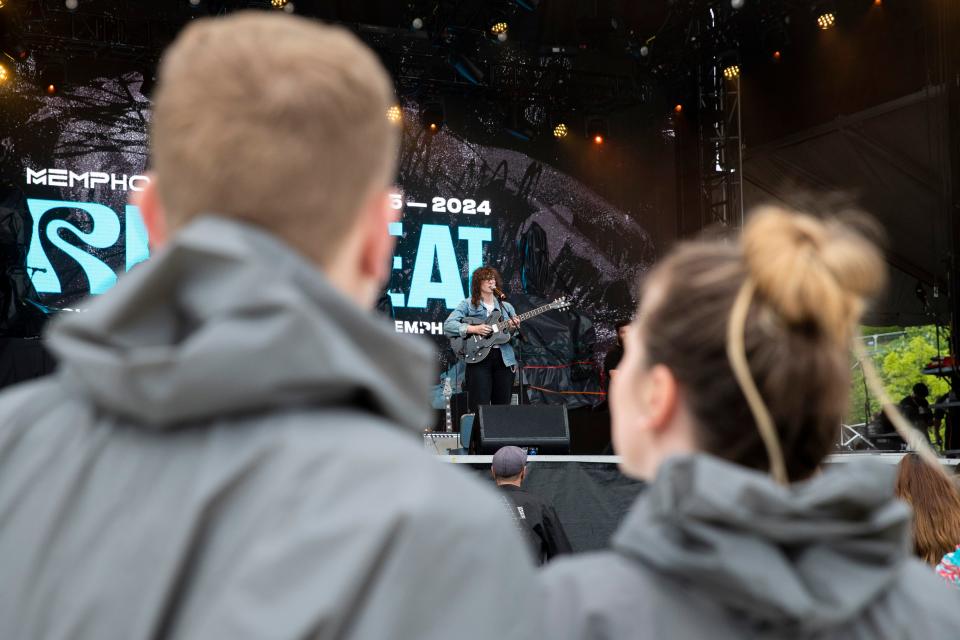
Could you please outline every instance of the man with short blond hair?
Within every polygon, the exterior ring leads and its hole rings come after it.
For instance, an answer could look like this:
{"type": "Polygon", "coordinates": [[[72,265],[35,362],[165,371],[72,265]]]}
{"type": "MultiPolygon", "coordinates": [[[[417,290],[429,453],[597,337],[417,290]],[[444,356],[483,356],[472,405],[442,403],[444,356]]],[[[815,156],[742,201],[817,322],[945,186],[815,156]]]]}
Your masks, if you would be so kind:
{"type": "Polygon", "coordinates": [[[6,391],[0,405],[0,638],[128,640],[205,638],[506,639],[535,637],[536,605],[531,562],[495,495],[475,479],[430,459],[416,440],[431,416],[426,401],[433,374],[429,349],[397,334],[368,311],[387,276],[393,245],[386,226],[395,218],[386,198],[395,167],[398,135],[384,116],[393,96],[389,79],[371,51],[345,31],[287,15],[258,13],[194,21],[172,45],[161,66],[151,133],[154,172],[138,203],[158,254],[89,306],[89,312],[55,322],[46,338],[61,365],[57,375],[6,391]]]}

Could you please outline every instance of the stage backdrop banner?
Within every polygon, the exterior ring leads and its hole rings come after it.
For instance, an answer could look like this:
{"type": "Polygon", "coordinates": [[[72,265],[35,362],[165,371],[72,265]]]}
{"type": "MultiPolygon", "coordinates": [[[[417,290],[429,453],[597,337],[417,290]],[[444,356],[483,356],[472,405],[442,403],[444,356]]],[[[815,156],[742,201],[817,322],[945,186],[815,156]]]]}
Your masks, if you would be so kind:
{"type": "MultiPolygon", "coordinates": [[[[435,341],[441,373],[436,389],[435,406],[442,406],[440,391],[444,376],[459,390],[464,376],[441,331],[444,318],[470,291],[469,273],[481,265],[495,266],[503,275],[510,300],[521,313],[565,295],[574,304],[570,312],[551,311],[527,323],[519,348],[530,400],[580,406],[601,404],[605,396],[598,365],[612,341],[614,321],[629,316],[636,303],[635,282],[654,260],[654,243],[636,211],[650,211],[670,188],[649,189],[650,199],[629,212],[612,204],[583,181],[543,160],[543,149],[532,146],[526,152],[496,145],[496,138],[480,128],[446,126],[433,135],[418,123],[418,104],[403,103],[403,139],[398,180],[390,200],[402,217],[387,230],[397,239],[391,278],[378,305],[397,332],[424,336],[435,341]]],[[[141,91],[143,80],[139,72],[120,72],[110,76],[96,76],[48,97],[30,83],[16,78],[6,90],[0,132],[0,241],[4,246],[6,280],[0,288],[0,335],[33,337],[51,314],[82,312],[89,298],[107,292],[123,274],[150,257],[149,240],[139,211],[129,199],[148,182],[147,132],[151,102],[141,91]]],[[[670,148],[671,141],[655,140],[652,148],[670,148]]]]}

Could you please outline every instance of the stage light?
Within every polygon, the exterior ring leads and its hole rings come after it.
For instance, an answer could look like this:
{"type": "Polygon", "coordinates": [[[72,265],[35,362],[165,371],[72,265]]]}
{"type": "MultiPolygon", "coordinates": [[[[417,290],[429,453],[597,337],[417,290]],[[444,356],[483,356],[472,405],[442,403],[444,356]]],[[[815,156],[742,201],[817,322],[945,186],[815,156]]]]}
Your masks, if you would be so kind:
{"type": "Polygon", "coordinates": [[[288,0],[271,0],[271,6],[276,9],[283,9],[286,5],[288,0]]]}
{"type": "Polygon", "coordinates": [[[419,30],[423,28],[424,22],[422,18],[417,17],[413,19],[411,25],[414,30],[419,30]]]}
{"type": "Polygon", "coordinates": [[[836,20],[835,15],[831,12],[827,12],[818,16],[817,21],[818,26],[822,30],[827,30],[831,28],[835,25],[836,20]]]}
{"type": "Polygon", "coordinates": [[[568,129],[565,123],[558,123],[554,128],[553,133],[554,137],[560,139],[565,138],[568,134],[568,129]]]}
{"type": "Polygon", "coordinates": [[[0,83],[4,83],[8,80],[10,76],[9,72],[4,65],[0,64],[0,83]]]}
{"type": "Polygon", "coordinates": [[[72,11],[77,9],[79,4],[78,0],[65,0],[65,6],[67,9],[72,11]]]}
{"type": "Polygon", "coordinates": [[[495,35],[499,35],[508,32],[508,24],[505,22],[496,22],[491,28],[491,33],[495,35]]]}
{"type": "Polygon", "coordinates": [[[457,72],[460,76],[472,84],[479,85],[483,81],[485,74],[476,63],[465,55],[460,53],[451,53],[448,58],[448,62],[457,72]]]}
{"type": "Polygon", "coordinates": [[[57,86],[53,84],[48,84],[46,90],[47,94],[52,95],[54,95],[57,91],[57,86]]]}
{"type": "Polygon", "coordinates": [[[431,133],[437,133],[443,125],[445,118],[444,108],[442,103],[438,102],[432,102],[422,106],[420,112],[420,120],[424,127],[431,133]]]}
{"type": "MultiPolygon", "coordinates": [[[[878,7],[882,6],[882,0],[874,0],[873,4],[878,7]]],[[[2,6],[2,3],[0,3],[0,6],[2,6]]]]}
{"type": "Polygon", "coordinates": [[[606,140],[608,136],[608,128],[606,119],[601,116],[595,116],[587,119],[586,124],[586,130],[587,138],[591,140],[594,144],[599,145],[603,144],[606,140]]]}
{"type": "Polygon", "coordinates": [[[674,106],[674,112],[678,114],[682,113],[683,109],[683,105],[679,103],[674,106]]]}
{"type": "Polygon", "coordinates": [[[401,108],[397,105],[393,105],[388,108],[386,114],[388,120],[393,123],[399,123],[402,117],[402,113],[401,108]]]}
{"type": "Polygon", "coordinates": [[[0,8],[3,8],[5,5],[5,0],[0,0],[0,8]]]}
{"type": "Polygon", "coordinates": [[[744,0],[731,0],[730,4],[733,9],[741,9],[744,5],[744,0]]]}
{"type": "Polygon", "coordinates": [[[739,77],[741,72],[740,66],[737,64],[732,64],[723,68],[723,74],[726,79],[731,80],[735,79],[739,77]]]}
{"type": "Polygon", "coordinates": [[[774,61],[779,62],[782,56],[781,51],[777,50],[772,53],[772,57],[774,61]]]}
{"type": "Polygon", "coordinates": [[[640,47],[639,52],[642,57],[648,57],[650,53],[650,50],[649,46],[645,44],[640,47]]]}

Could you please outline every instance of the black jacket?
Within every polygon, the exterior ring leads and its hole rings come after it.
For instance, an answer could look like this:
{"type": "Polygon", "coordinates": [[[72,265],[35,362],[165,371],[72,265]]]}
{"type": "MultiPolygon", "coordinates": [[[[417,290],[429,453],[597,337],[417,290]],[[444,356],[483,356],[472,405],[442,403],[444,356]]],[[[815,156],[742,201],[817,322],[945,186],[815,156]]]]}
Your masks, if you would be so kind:
{"type": "Polygon", "coordinates": [[[536,562],[542,565],[557,555],[572,552],[571,546],[554,508],[540,497],[514,485],[504,484],[499,487],[512,504],[514,519],[524,532],[529,540],[536,562]]]}

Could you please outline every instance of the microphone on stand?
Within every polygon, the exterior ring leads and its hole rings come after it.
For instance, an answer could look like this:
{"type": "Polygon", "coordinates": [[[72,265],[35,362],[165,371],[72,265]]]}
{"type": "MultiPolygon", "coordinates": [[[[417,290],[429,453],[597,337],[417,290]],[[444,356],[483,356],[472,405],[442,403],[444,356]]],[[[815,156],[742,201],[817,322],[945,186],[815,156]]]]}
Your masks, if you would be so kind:
{"type": "Polygon", "coordinates": [[[494,295],[500,300],[504,300],[508,297],[507,296],[503,291],[496,287],[494,287],[493,290],[494,295]]]}

